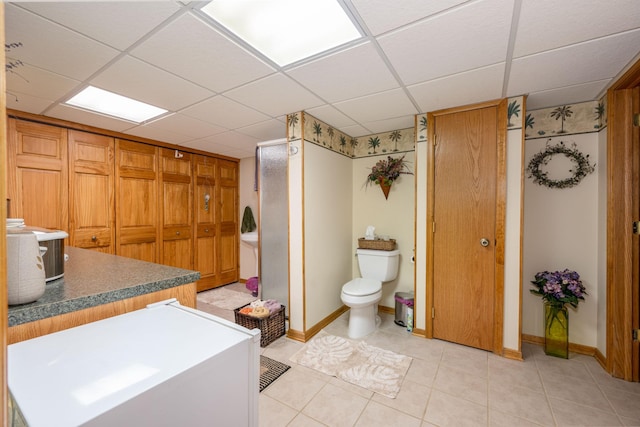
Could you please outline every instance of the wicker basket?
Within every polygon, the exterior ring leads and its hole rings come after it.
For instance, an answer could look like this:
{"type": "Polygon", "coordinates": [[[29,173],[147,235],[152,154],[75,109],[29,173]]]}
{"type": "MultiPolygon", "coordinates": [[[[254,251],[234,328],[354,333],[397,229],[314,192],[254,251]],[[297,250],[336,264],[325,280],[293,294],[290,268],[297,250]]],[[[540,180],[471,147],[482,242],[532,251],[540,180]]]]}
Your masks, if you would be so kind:
{"type": "Polygon", "coordinates": [[[235,318],[236,323],[248,329],[259,329],[261,333],[260,347],[265,347],[277,339],[285,334],[285,307],[283,304],[278,311],[271,313],[268,317],[262,318],[258,318],[241,313],[240,310],[248,305],[243,306],[234,310],[235,318]]]}
{"type": "Polygon", "coordinates": [[[373,240],[367,240],[363,238],[358,238],[358,245],[359,249],[369,249],[378,250],[391,251],[396,248],[396,239],[383,240],[379,239],[373,240]]]}

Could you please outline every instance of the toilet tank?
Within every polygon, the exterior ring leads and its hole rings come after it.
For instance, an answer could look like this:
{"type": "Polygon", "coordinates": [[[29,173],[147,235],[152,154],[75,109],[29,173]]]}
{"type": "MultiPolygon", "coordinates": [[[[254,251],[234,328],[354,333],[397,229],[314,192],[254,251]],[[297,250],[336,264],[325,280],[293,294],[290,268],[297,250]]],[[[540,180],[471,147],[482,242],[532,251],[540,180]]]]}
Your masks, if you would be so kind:
{"type": "Polygon", "coordinates": [[[386,282],[396,279],[399,265],[399,250],[387,251],[381,250],[357,249],[356,252],[361,275],[364,278],[380,280],[382,282],[386,282]]]}

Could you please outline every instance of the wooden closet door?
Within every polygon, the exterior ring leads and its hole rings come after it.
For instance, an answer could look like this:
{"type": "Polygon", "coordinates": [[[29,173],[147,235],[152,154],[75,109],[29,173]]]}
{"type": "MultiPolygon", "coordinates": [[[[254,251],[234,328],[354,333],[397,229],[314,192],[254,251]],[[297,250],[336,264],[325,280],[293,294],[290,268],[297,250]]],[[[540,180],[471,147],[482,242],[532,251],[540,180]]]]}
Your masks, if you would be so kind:
{"type": "Polygon", "coordinates": [[[8,138],[7,145],[8,165],[7,172],[8,192],[7,196],[10,200],[10,216],[16,218],[24,218],[26,225],[58,230],[68,231],[68,185],[67,144],[67,130],[59,127],[9,118],[8,123],[8,138]]]}
{"type": "Polygon", "coordinates": [[[503,246],[503,212],[502,185],[498,180],[503,163],[502,136],[504,126],[500,121],[507,121],[501,104],[437,113],[430,122],[434,129],[433,218],[433,337],[491,351],[502,352],[502,308],[503,246]]]}
{"type": "Polygon", "coordinates": [[[238,181],[238,166],[237,162],[218,159],[217,189],[219,193],[219,220],[218,224],[219,246],[219,280],[221,284],[227,284],[238,280],[239,274],[239,235],[238,181]]]}
{"type": "Polygon", "coordinates": [[[192,208],[193,204],[192,173],[192,157],[190,153],[179,152],[180,157],[175,156],[176,151],[164,148],[160,150],[161,174],[161,198],[162,228],[162,264],[187,269],[193,269],[193,217],[192,208]]]}
{"type": "Polygon", "coordinates": [[[73,130],[69,130],[69,178],[70,246],[88,249],[111,254],[115,253],[115,210],[114,187],[114,139],[107,136],[73,130]]]}
{"type": "Polygon", "coordinates": [[[159,195],[158,147],[124,140],[116,139],[116,254],[135,259],[151,262],[160,263],[161,225],[158,209],[159,203],[159,195]]]}
{"type": "Polygon", "coordinates": [[[218,278],[218,236],[216,226],[218,216],[215,208],[218,204],[218,196],[215,191],[215,185],[216,179],[215,175],[217,160],[206,156],[194,155],[193,164],[195,185],[194,196],[195,240],[194,251],[195,269],[201,273],[201,278],[197,283],[197,291],[208,290],[220,285],[218,278]]]}

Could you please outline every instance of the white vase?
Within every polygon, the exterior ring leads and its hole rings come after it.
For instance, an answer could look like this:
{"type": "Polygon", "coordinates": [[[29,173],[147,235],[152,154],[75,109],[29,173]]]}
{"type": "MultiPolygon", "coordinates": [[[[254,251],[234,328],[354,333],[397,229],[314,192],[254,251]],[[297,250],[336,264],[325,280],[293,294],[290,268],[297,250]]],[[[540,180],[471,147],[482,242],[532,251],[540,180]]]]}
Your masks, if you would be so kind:
{"type": "Polygon", "coordinates": [[[46,248],[40,247],[36,236],[33,232],[13,232],[7,229],[7,273],[8,305],[24,304],[36,301],[44,294],[46,285],[45,280],[45,273],[42,255],[46,252],[46,248]]]}

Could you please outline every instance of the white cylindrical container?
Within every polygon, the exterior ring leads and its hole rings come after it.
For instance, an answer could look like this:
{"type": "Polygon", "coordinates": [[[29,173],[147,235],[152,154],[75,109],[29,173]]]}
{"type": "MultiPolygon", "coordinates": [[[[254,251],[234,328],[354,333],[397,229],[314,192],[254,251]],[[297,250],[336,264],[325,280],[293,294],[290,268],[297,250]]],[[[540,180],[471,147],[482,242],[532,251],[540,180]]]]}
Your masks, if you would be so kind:
{"type": "Polygon", "coordinates": [[[47,248],[40,248],[36,235],[30,232],[7,230],[7,273],[8,305],[26,304],[35,301],[43,295],[45,291],[45,271],[42,256],[47,248]]]}
{"type": "Polygon", "coordinates": [[[413,319],[414,311],[412,306],[409,306],[407,309],[407,318],[406,322],[407,326],[407,331],[411,332],[413,329],[413,319]]]}

